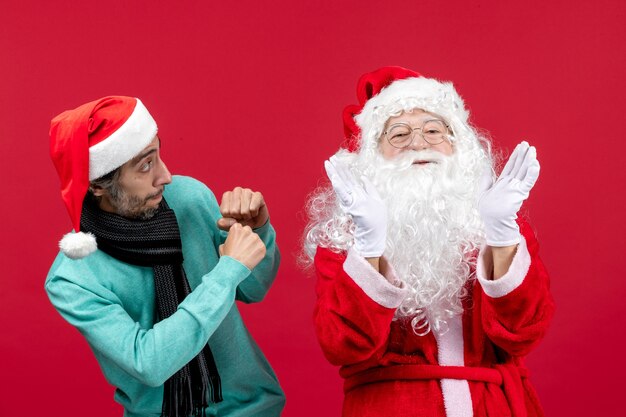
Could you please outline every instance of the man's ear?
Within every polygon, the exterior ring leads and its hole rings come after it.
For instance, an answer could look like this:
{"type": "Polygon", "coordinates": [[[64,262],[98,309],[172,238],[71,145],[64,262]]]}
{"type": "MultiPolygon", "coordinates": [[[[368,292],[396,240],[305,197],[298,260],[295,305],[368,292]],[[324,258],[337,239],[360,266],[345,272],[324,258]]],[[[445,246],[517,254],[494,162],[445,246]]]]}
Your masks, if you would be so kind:
{"type": "Polygon", "coordinates": [[[89,191],[96,197],[102,197],[106,192],[106,190],[102,187],[98,185],[92,184],[89,187],[89,191]]]}

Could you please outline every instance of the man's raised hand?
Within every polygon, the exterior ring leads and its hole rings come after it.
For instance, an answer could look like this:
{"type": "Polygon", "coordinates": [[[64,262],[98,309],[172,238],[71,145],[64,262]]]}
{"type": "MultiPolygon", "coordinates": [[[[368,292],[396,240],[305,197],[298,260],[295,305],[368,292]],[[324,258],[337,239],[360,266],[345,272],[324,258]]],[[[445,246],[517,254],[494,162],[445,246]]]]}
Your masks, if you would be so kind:
{"type": "Polygon", "coordinates": [[[269,220],[269,213],[262,194],[259,192],[255,192],[247,188],[237,187],[230,191],[228,191],[223,194],[220,206],[220,211],[223,217],[217,221],[218,227],[223,230],[227,230],[236,223],[238,223],[244,226],[249,226],[254,229],[262,226],[269,220]]]}

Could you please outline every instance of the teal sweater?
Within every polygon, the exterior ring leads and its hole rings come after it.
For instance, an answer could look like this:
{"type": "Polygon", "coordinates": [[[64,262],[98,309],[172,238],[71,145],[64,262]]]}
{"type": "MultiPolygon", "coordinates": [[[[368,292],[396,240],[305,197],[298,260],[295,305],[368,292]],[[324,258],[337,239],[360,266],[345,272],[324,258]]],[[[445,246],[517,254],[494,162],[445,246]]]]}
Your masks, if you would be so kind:
{"type": "Polygon", "coordinates": [[[117,260],[99,250],[81,260],[73,260],[59,253],[50,270],[45,286],[51,302],[65,319],[82,333],[91,347],[108,382],[116,387],[115,400],[123,406],[127,417],[160,415],[164,382],[197,354],[208,341],[222,380],[223,402],[211,404],[207,411],[207,416],[279,416],[284,405],[284,396],[273,370],[245,327],[234,300],[250,303],[262,301],[275,278],[280,258],[275,239],[275,232],[269,223],[256,230],[267,247],[267,255],[253,271],[231,257],[218,255],[218,248],[227,236],[216,227],[216,221],[221,216],[215,196],[205,185],[191,178],[178,176],[165,188],[164,197],[177,216],[182,240],[185,272],[193,291],[179,306],[177,311],[167,319],[155,323],[155,296],[152,268],[131,265],[117,260]]]}

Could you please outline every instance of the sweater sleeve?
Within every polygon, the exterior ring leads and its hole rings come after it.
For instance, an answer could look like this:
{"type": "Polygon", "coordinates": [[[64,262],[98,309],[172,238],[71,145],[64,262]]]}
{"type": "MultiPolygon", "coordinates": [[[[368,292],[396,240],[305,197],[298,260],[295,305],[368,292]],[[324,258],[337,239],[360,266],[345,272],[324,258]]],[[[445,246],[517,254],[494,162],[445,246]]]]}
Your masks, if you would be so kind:
{"type": "Polygon", "coordinates": [[[46,290],[52,303],[64,318],[81,332],[95,351],[143,384],[154,387],[162,385],[166,380],[199,353],[210,337],[226,316],[234,302],[236,284],[246,278],[250,271],[246,267],[230,257],[222,257],[214,269],[204,276],[200,285],[186,297],[173,315],[156,323],[150,328],[144,328],[129,316],[121,302],[112,290],[87,277],[78,281],[59,272],[47,279],[46,290]]]}
{"type": "MultiPolygon", "coordinates": [[[[237,288],[236,295],[236,300],[248,303],[259,302],[263,300],[275,280],[280,262],[280,253],[276,241],[276,233],[269,220],[262,226],[254,230],[262,240],[266,247],[266,255],[261,261],[251,272],[245,280],[241,282],[237,288]]],[[[207,188],[204,184],[196,183],[196,188],[200,189],[199,193],[200,197],[203,202],[204,211],[203,215],[206,216],[206,223],[210,230],[214,240],[215,251],[217,252],[220,245],[224,243],[228,235],[227,231],[219,230],[217,226],[217,221],[222,217],[218,203],[212,191],[207,188]]]]}
{"type": "Polygon", "coordinates": [[[315,329],[321,347],[327,359],[334,365],[349,365],[366,360],[382,347],[386,345],[390,330],[390,324],[396,309],[402,301],[405,290],[392,285],[353,251],[346,254],[338,254],[324,248],[318,248],[314,262],[317,275],[316,293],[317,299],[314,314],[315,329]]]}
{"type": "Polygon", "coordinates": [[[276,234],[274,229],[268,220],[262,227],[254,230],[262,240],[266,247],[266,255],[258,265],[252,270],[250,275],[237,287],[236,299],[243,302],[248,303],[258,302],[262,301],[269,290],[276,277],[280,261],[280,253],[276,241],[276,234]]]}
{"type": "Polygon", "coordinates": [[[479,256],[477,275],[482,288],[482,321],[484,330],[492,342],[513,356],[525,356],[533,349],[544,336],[554,312],[554,304],[549,288],[549,276],[538,254],[538,243],[530,226],[524,222],[520,222],[520,228],[522,235],[522,240],[508,272],[502,277],[495,281],[490,280],[482,269],[482,256],[479,256]]]}

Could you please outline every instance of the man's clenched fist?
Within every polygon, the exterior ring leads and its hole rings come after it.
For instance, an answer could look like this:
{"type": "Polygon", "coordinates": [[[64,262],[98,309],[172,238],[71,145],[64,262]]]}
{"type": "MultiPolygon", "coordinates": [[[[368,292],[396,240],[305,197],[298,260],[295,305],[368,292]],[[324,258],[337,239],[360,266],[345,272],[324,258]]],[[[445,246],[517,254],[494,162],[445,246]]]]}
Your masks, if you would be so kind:
{"type": "Polygon", "coordinates": [[[228,230],[233,224],[238,223],[244,226],[249,226],[254,229],[262,226],[267,222],[269,215],[263,196],[260,192],[255,192],[247,188],[237,187],[230,191],[228,191],[223,194],[220,206],[220,211],[223,217],[217,221],[218,227],[223,230],[228,230]]]}
{"type": "Polygon", "coordinates": [[[266,247],[258,235],[252,231],[251,227],[235,223],[230,228],[225,243],[219,246],[219,250],[220,256],[229,256],[244,264],[248,269],[252,270],[264,257],[266,253],[266,247]]]}

